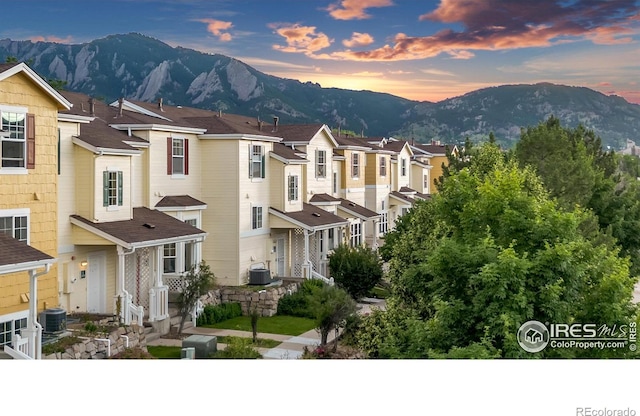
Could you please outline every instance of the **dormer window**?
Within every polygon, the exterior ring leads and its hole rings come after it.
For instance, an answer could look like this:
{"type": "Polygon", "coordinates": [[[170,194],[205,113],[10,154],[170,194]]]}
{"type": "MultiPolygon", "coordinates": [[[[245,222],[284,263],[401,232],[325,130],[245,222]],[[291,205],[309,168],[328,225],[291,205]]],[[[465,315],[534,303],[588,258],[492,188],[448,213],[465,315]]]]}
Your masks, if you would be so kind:
{"type": "Polygon", "coordinates": [[[386,157],[384,156],[380,156],[380,162],[379,169],[380,167],[379,173],[381,177],[386,177],[386,172],[387,168],[386,157]]]}
{"type": "Polygon", "coordinates": [[[326,151],[324,150],[317,150],[316,153],[316,177],[319,178],[325,178],[326,176],[326,166],[327,162],[326,157],[326,151]]]}
{"type": "Polygon", "coordinates": [[[352,156],[352,178],[357,178],[359,177],[360,169],[360,155],[357,153],[353,153],[352,156]]]}
{"type": "Polygon", "coordinates": [[[264,146],[260,145],[250,145],[249,148],[250,153],[249,156],[249,178],[265,178],[265,156],[264,146]]]}
{"type": "Polygon", "coordinates": [[[103,172],[103,206],[109,209],[117,209],[117,207],[123,205],[123,171],[107,170],[103,172]]]}

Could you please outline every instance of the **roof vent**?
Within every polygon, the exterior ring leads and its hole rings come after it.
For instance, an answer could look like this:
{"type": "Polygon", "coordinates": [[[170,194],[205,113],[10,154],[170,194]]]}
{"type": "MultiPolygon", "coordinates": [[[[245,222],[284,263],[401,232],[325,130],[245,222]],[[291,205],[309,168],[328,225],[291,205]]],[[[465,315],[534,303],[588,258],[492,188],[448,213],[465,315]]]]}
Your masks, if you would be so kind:
{"type": "Polygon", "coordinates": [[[313,212],[312,215],[316,217],[319,217],[322,216],[318,213],[317,212],[313,212]]]}
{"type": "Polygon", "coordinates": [[[157,227],[154,224],[146,223],[144,224],[143,225],[143,226],[149,229],[154,229],[157,227]]]}

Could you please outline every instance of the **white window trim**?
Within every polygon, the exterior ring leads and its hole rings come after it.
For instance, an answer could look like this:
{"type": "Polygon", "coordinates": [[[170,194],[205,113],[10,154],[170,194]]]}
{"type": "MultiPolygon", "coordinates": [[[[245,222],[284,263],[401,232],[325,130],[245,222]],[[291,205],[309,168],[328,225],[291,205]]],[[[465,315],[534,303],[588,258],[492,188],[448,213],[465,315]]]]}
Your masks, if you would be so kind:
{"type": "Polygon", "coordinates": [[[299,183],[300,183],[298,175],[289,175],[287,181],[288,182],[287,187],[288,201],[292,203],[296,203],[299,201],[300,197],[299,183]],[[295,192],[292,198],[292,193],[293,189],[295,192]],[[292,179],[294,183],[292,187],[292,179]]]}
{"type": "MultiPolygon", "coordinates": [[[[114,212],[119,211],[120,207],[118,204],[118,180],[117,175],[118,177],[118,172],[122,172],[123,178],[123,193],[124,191],[124,174],[123,170],[118,168],[112,167],[108,167],[104,170],[109,173],[115,173],[116,175],[116,184],[115,188],[116,200],[116,204],[114,205],[107,204],[106,209],[109,212],[114,212]]],[[[122,195],[123,205],[124,207],[124,195],[122,195]]]]}
{"type": "Polygon", "coordinates": [[[252,231],[264,229],[264,215],[265,211],[261,205],[252,205],[251,208],[251,219],[250,228],[252,231]],[[256,216],[254,217],[255,214],[254,210],[260,209],[260,223],[258,227],[254,227],[254,219],[255,219],[259,218],[256,216]]]}
{"type": "Polygon", "coordinates": [[[401,158],[401,176],[403,177],[407,176],[407,159],[405,158],[401,158]]]}
{"type": "Polygon", "coordinates": [[[250,150],[249,155],[249,176],[253,182],[262,182],[266,177],[266,149],[264,145],[260,144],[250,144],[249,147],[250,150]],[[254,147],[260,148],[259,160],[254,160],[254,147]],[[258,163],[260,166],[260,170],[258,176],[254,176],[254,163],[258,163]],[[264,172],[264,177],[262,176],[262,172],[264,172]]]}
{"type": "MultiPolygon", "coordinates": [[[[0,175],[9,174],[19,175],[22,174],[28,174],[27,163],[28,152],[27,145],[27,132],[26,117],[28,113],[28,107],[14,106],[0,105],[0,121],[2,112],[20,113],[25,115],[25,127],[24,150],[24,167],[2,167],[1,162],[1,154],[0,157],[0,175]]],[[[0,146],[2,141],[0,137],[0,146]]],[[[1,152],[1,145],[0,147],[0,154],[1,152]]]]}
{"type": "Polygon", "coordinates": [[[0,217],[27,217],[27,239],[26,243],[30,246],[30,235],[31,231],[30,214],[30,208],[17,208],[19,209],[14,209],[0,210],[0,217]]]}
{"type": "Polygon", "coordinates": [[[172,176],[171,174],[172,179],[180,179],[186,177],[184,173],[186,165],[185,148],[186,137],[172,137],[172,164],[171,168],[172,176]],[[173,142],[177,140],[182,142],[182,155],[176,155],[174,152],[173,142]],[[182,173],[175,173],[174,158],[182,158],[182,173]]]}
{"type": "Polygon", "coordinates": [[[388,169],[387,165],[387,161],[386,157],[382,156],[380,156],[379,176],[382,177],[386,177],[387,175],[387,169],[388,169]],[[384,173],[382,173],[382,171],[384,168],[384,173]]]}
{"type": "Polygon", "coordinates": [[[10,321],[13,323],[12,326],[12,340],[14,339],[14,335],[16,335],[15,328],[15,321],[17,320],[28,319],[28,315],[29,311],[27,310],[23,310],[25,311],[21,311],[7,314],[0,316],[0,323],[5,323],[10,321]]]}
{"type": "Polygon", "coordinates": [[[315,177],[318,179],[323,179],[327,178],[328,174],[328,159],[327,155],[328,153],[326,149],[316,149],[315,172],[315,177]],[[323,165],[324,171],[322,175],[319,174],[319,167],[323,165]],[[324,155],[324,159],[322,163],[320,161],[320,155],[322,154],[324,155]]]}
{"type": "Polygon", "coordinates": [[[360,175],[360,165],[361,167],[360,158],[360,154],[356,153],[352,153],[351,174],[352,178],[355,179],[359,179],[360,175]]]}

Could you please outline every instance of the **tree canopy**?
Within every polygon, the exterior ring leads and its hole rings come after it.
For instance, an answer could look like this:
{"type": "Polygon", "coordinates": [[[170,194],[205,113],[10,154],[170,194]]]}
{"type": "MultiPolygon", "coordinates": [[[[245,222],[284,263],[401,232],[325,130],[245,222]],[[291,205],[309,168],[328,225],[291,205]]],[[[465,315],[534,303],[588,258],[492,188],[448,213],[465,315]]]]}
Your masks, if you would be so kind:
{"type": "MultiPolygon", "coordinates": [[[[385,312],[379,312],[365,325],[360,338],[364,348],[371,356],[416,358],[423,357],[565,357],[626,356],[630,351],[549,349],[533,354],[524,351],[517,342],[517,329],[528,320],[556,323],[586,323],[627,325],[636,318],[636,307],[631,301],[635,279],[630,278],[628,259],[619,256],[619,248],[596,227],[586,234],[585,226],[596,222],[592,212],[579,206],[562,208],[561,202],[553,198],[533,169],[509,159],[493,142],[478,147],[464,167],[444,178],[439,192],[431,200],[418,203],[402,221],[403,225],[384,241],[389,254],[392,295],[385,312]]],[[[585,149],[580,157],[587,160],[591,157],[585,149]]]]}

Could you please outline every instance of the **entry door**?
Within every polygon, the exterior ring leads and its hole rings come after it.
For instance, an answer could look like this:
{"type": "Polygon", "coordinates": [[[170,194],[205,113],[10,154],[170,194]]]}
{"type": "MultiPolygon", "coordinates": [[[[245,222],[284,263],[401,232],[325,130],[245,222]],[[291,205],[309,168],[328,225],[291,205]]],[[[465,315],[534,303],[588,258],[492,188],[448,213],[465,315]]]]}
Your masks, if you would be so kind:
{"type": "Polygon", "coordinates": [[[88,255],[87,260],[87,270],[86,276],[87,282],[87,312],[94,313],[107,313],[106,308],[106,255],[103,251],[98,253],[93,253],[88,255]]]}
{"type": "Polygon", "coordinates": [[[276,269],[278,277],[283,277],[285,273],[285,242],[284,238],[278,238],[276,245],[276,269]]]}

